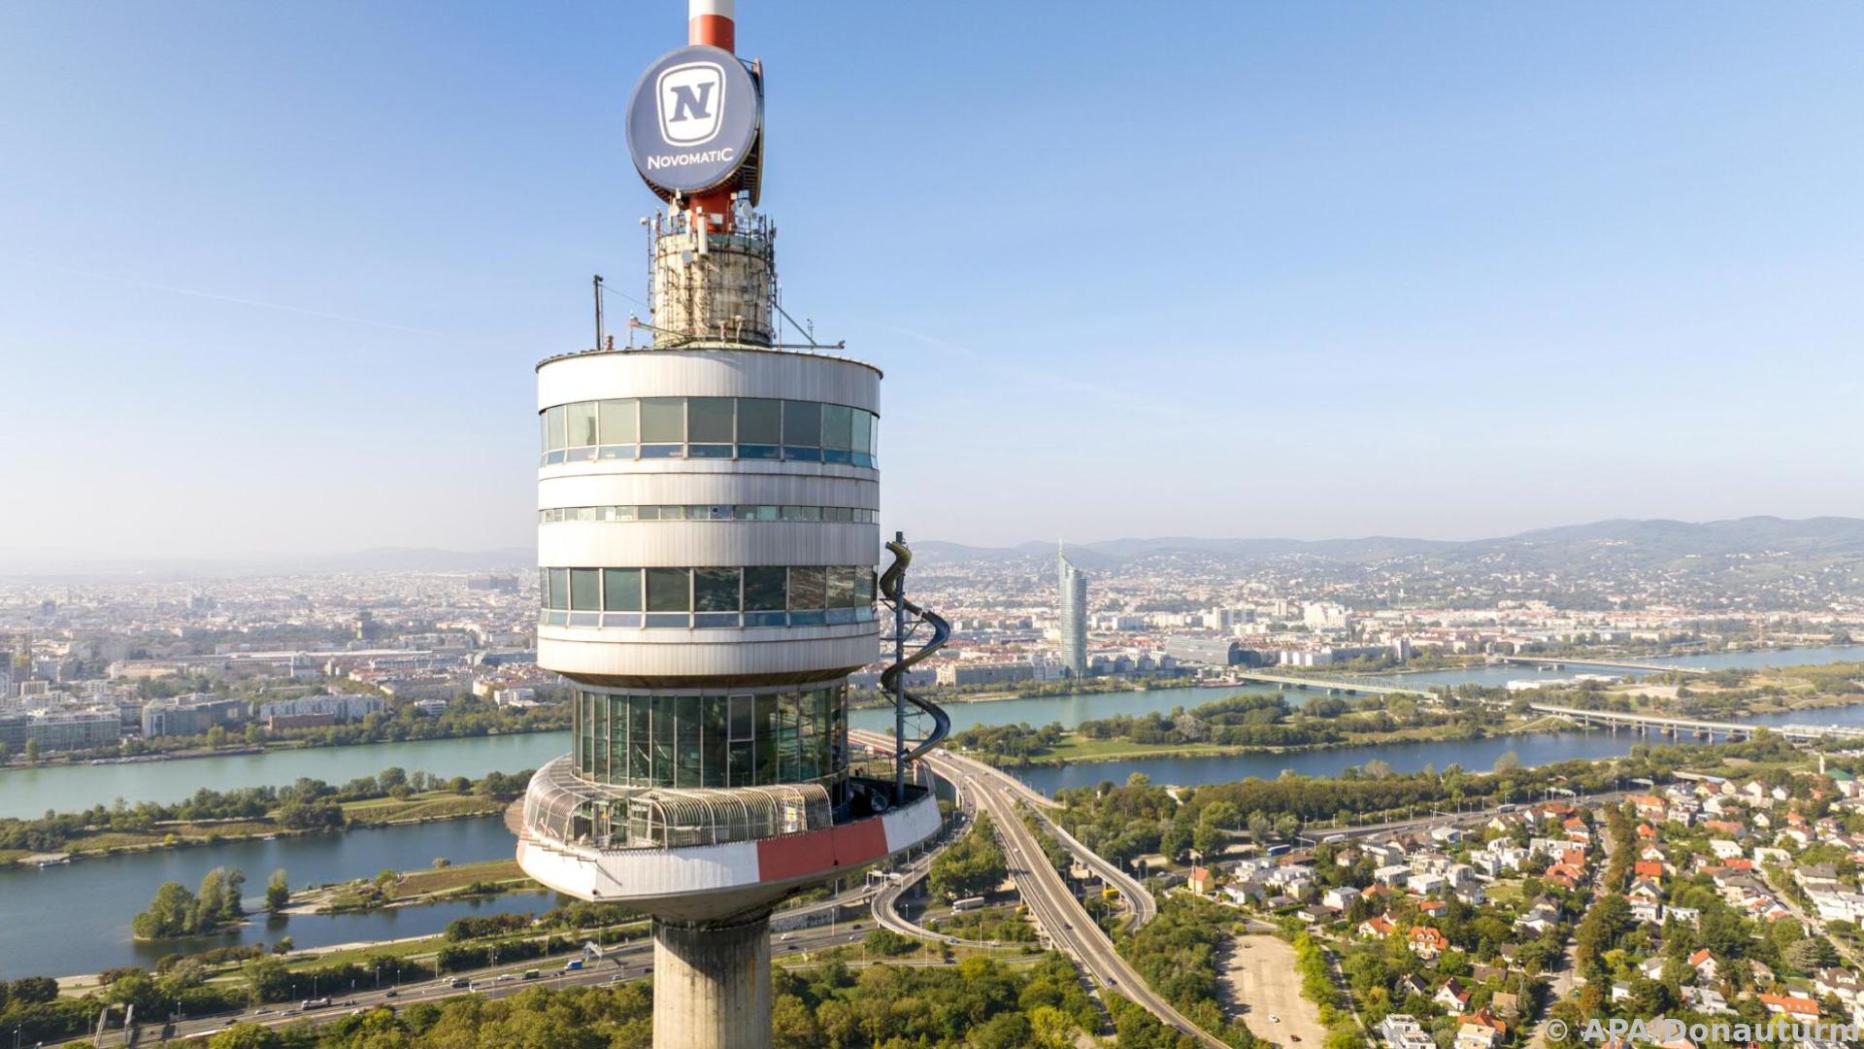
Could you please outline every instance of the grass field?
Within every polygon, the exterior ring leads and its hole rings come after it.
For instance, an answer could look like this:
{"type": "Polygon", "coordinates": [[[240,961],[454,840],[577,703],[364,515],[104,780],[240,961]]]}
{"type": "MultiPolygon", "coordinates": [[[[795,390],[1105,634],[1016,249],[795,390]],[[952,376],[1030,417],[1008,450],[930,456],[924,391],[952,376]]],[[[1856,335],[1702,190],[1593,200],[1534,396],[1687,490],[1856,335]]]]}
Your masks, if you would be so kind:
{"type": "Polygon", "coordinates": [[[502,859],[442,868],[409,872],[392,889],[393,898],[402,899],[422,895],[448,892],[464,888],[476,882],[493,882],[528,881],[515,859],[502,859]]]}
{"type": "Polygon", "coordinates": [[[407,799],[384,798],[346,803],[342,806],[346,817],[352,820],[377,823],[458,818],[477,815],[495,815],[503,811],[506,803],[490,798],[446,792],[430,792],[413,796],[407,799]]]}

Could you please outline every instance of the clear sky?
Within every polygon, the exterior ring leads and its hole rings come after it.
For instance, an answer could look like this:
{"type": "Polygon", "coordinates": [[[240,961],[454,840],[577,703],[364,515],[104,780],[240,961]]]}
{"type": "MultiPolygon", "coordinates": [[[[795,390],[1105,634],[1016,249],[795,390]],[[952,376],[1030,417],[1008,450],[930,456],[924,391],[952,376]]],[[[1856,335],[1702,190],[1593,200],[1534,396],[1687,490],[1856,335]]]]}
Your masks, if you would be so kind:
{"type": "MultiPolygon", "coordinates": [[[[1615,516],[1864,515],[1864,207],[1864,6],[1854,4],[814,3],[741,0],[739,51],[768,65],[770,162],[764,205],[776,221],[788,307],[884,370],[885,527],[981,544],[1144,535],[1472,537],[1615,516]]],[[[0,547],[193,556],[416,546],[528,546],[534,534],[534,362],[588,344],[591,273],[640,296],[643,246],[637,221],[654,203],[625,158],[623,108],[639,70],[684,39],[684,0],[533,4],[442,2],[0,4],[0,547]]]]}

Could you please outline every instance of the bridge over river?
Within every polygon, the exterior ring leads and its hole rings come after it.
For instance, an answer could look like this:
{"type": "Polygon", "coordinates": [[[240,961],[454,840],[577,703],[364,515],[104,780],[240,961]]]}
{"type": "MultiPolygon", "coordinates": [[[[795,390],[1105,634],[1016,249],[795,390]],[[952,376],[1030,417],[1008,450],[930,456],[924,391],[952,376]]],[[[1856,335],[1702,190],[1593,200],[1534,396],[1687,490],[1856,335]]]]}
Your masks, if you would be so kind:
{"type": "Polygon", "coordinates": [[[1830,738],[1847,739],[1864,739],[1864,727],[1832,725],[1760,725],[1738,722],[1711,721],[1673,716],[1586,709],[1546,704],[1529,704],[1534,712],[1563,717],[1585,726],[1626,727],[1642,732],[1656,731],[1671,736],[1685,732],[1709,739],[1719,735],[1732,739],[1750,738],[1759,731],[1764,730],[1795,741],[1810,741],[1830,738]]]}

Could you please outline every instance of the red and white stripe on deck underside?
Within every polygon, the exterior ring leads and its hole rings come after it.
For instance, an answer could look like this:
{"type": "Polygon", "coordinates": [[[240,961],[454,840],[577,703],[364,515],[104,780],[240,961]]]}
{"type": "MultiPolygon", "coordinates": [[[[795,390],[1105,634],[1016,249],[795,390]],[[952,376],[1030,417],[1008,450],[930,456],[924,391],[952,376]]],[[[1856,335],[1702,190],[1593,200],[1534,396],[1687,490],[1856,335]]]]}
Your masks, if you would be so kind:
{"type": "Polygon", "coordinates": [[[520,839],[518,852],[521,866],[533,877],[551,887],[585,899],[651,898],[739,889],[762,883],[777,883],[814,877],[829,879],[844,871],[884,858],[930,837],[937,829],[940,818],[935,800],[924,798],[899,810],[830,828],[767,839],[710,846],[594,852],[520,839]]]}

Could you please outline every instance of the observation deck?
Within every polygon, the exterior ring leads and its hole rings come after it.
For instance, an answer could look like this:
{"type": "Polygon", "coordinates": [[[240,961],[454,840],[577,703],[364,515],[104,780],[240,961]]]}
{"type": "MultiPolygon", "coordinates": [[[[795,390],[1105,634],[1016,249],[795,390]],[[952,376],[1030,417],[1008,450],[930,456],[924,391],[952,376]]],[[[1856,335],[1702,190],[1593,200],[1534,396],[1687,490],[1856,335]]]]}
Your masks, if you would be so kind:
{"type": "Polygon", "coordinates": [[[929,771],[916,770],[903,804],[891,805],[891,772],[867,767],[847,777],[849,800],[837,809],[823,784],[809,783],[718,789],[632,788],[594,782],[577,776],[568,757],[550,761],[534,775],[525,799],[517,857],[525,873],[552,889],[586,901],[622,903],[658,917],[676,920],[715,920],[718,916],[766,907],[799,888],[832,879],[922,842],[937,832],[940,817],[929,771]]]}

